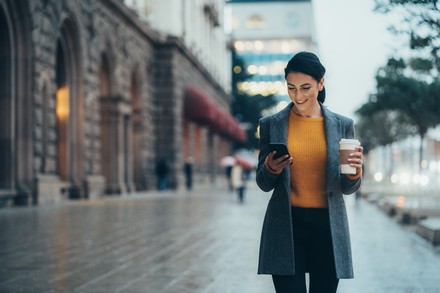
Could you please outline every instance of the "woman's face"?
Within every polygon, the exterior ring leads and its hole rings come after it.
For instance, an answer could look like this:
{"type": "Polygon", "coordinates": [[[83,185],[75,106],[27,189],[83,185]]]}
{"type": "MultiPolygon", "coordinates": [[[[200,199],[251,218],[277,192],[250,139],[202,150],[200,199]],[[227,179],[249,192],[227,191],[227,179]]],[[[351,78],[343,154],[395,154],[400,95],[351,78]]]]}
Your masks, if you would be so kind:
{"type": "Polygon", "coordinates": [[[310,114],[320,106],[317,99],[319,91],[323,90],[324,82],[324,77],[318,83],[312,76],[302,73],[296,72],[292,72],[287,75],[286,79],[288,91],[289,96],[299,113],[310,114]]]}

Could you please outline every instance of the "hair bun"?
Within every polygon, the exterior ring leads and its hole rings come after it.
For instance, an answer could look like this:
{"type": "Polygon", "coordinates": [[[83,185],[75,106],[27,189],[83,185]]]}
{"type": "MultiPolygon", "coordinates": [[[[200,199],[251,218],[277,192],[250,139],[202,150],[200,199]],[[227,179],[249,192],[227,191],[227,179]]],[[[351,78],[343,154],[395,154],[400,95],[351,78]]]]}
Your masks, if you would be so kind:
{"type": "Polygon", "coordinates": [[[303,51],[296,54],[290,59],[285,70],[285,77],[287,77],[288,73],[293,72],[300,72],[311,76],[315,78],[319,82],[324,75],[326,71],[325,67],[321,63],[319,59],[314,53],[308,52],[303,51]]]}

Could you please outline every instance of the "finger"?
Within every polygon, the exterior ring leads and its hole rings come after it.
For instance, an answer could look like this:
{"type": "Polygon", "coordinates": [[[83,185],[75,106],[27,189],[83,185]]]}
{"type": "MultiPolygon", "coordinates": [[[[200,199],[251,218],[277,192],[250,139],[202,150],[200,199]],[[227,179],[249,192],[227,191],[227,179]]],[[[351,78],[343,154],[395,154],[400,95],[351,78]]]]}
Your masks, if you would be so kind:
{"type": "Polygon", "coordinates": [[[359,158],[363,157],[363,153],[361,152],[352,152],[354,153],[350,153],[350,158],[359,158]]]}
{"type": "Polygon", "coordinates": [[[286,159],[281,162],[280,162],[279,166],[281,167],[279,168],[283,168],[288,166],[292,164],[292,159],[291,157],[287,157],[286,159]]]}
{"type": "Polygon", "coordinates": [[[347,160],[352,161],[361,160],[362,161],[363,160],[363,156],[359,155],[360,156],[352,156],[347,160]]]}
{"type": "MultiPolygon", "coordinates": [[[[273,166],[274,168],[275,169],[282,169],[290,165],[292,160],[289,156],[287,158],[279,162],[278,163],[278,159],[272,162],[274,162],[273,166]]],[[[272,164],[271,165],[272,167],[272,164]]]]}
{"type": "Polygon", "coordinates": [[[353,164],[357,164],[362,165],[363,163],[363,159],[361,158],[351,158],[347,160],[349,161],[349,162],[353,164]]]}
{"type": "Polygon", "coordinates": [[[289,155],[285,155],[281,157],[274,160],[274,162],[278,164],[289,158],[289,155]]]}
{"type": "Polygon", "coordinates": [[[293,164],[293,160],[291,158],[287,160],[286,161],[286,166],[292,165],[293,164]]]}
{"type": "Polygon", "coordinates": [[[287,159],[288,160],[283,161],[276,165],[277,170],[278,169],[282,169],[290,165],[291,164],[291,160],[287,159]]]}
{"type": "Polygon", "coordinates": [[[267,157],[267,159],[272,161],[273,159],[273,157],[276,153],[276,151],[273,151],[269,153],[267,157]]]}
{"type": "Polygon", "coordinates": [[[357,164],[361,165],[363,164],[363,160],[360,158],[353,158],[348,160],[349,164],[357,164]]]}

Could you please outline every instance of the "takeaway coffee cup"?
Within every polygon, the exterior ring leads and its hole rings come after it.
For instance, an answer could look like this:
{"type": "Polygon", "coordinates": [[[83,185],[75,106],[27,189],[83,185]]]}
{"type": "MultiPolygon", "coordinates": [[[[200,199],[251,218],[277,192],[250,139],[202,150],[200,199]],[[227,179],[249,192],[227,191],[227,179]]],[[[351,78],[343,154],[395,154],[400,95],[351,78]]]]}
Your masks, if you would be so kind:
{"type": "Polygon", "coordinates": [[[348,160],[350,157],[350,153],[352,153],[356,148],[360,146],[360,144],[359,140],[353,139],[341,139],[340,144],[339,142],[340,158],[341,173],[344,174],[356,174],[356,168],[351,166],[348,160]]]}

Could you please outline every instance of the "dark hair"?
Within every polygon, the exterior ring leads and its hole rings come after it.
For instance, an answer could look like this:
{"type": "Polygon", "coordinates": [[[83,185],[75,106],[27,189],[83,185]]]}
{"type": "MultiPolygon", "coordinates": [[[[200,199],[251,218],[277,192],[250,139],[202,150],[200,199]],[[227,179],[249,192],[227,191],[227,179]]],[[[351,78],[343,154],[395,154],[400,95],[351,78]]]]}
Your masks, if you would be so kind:
{"type": "MultiPolygon", "coordinates": [[[[308,52],[303,51],[296,54],[290,59],[285,69],[285,78],[287,78],[287,75],[292,72],[298,72],[306,74],[312,76],[319,83],[326,71],[324,66],[321,63],[319,59],[314,53],[308,52]]],[[[318,97],[318,102],[324,103],[325,99],[325,87],[319,92],[318,97]]]]}

